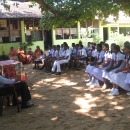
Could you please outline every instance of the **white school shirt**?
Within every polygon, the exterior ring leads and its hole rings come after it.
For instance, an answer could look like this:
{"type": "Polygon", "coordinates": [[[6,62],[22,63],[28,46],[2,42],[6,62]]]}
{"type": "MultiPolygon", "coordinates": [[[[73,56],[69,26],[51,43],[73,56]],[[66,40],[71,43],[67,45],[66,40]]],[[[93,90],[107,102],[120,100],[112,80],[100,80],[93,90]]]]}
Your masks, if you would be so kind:
{"type": "Polygon", "coordinates": [[[0,75],[0,87],[1,87],[7,84],[11,84],[15,83],[15,79],[11,79],[5,78],[0,75]]]}
{"type": "Polygon", "coordinates": [[[48,55],[52,55],[53,49],[49,50],[48,51],[48,55]]]}
{"type": "Polygon", "coordinates": [[[86,50],[82,48],[83,49],[79,50],[80,57],[81,56],[87,57],[86,50]]]}
{"type": "Polygon", "coordinates": [[[119,61],[122,60],[124,61],[125,57],[125,55],[123,53],[119,52],[117,54],[116,53],[114,57],[113,55],[113,60],[114,60],[117,65],[119,61]]]}
{"type": "Polygon", "coordinates": [[[41,55],[39,59],[45,59],[45,55],[43,55],[45,54],[41,55]]]}
{"type": "Polygon", "coordinates": [[[69,61],[70,60],[70,50],[68,49],[63,51],[63,53],[62,53],[62,57],[67,58],[66,60],[69,61]],[[68,57],[68,58],[67,57],[68,57]]]}
{"type": "Polygon", "coordinates": [[[52,53],[52,57],[56,57],[56,50],[53,50],[52,53]]]}
{"type": "Polygon", "coordinates": [[[97,49],[96,49],[92,51],[92,56],[95,57],[97,53],[97,49]]]}
{"type": "Polygon", "coordinates": [[[74,55],[75,55],[76,51],[76,48],[74,48],[71,50],[71,54],[74,55]]]}
{"type": "Polygon", "coordinates": [[[97,62],[101,62],[103,57],[104,57],[104,51],[100,51],[100,52],[97,51],[95,55],[96,59],[97,57],[97,62]]]}
{"type": "Polygon", "coordinates": [[[56,58],[62,57],[62,51],[60,50],[56,50],[56,58]]]}
{"type": "Polygon", "coordinates": [[[106,51],[104,55],[104,60],[106,64],[109,58],[110,60],[112,56],[111,52],[107,51],[106,51]]]}

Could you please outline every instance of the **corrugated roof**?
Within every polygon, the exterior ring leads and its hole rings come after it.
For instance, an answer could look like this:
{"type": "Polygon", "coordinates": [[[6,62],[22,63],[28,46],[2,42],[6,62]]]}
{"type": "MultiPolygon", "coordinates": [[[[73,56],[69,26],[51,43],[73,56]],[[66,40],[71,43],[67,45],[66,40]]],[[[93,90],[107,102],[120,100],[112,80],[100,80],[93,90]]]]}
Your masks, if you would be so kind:
{"type": "Polygon", "coordinates": [[[18,7],[15,5],[14,4],[15,2],[13,2],[9,1],[8,3],[10,6],[10,10],[7,10],[3,7],[4,6],[0,4],[0,18],[41,18],[42,14],[41,13],[41,9],[40,11],[39,6],[38,4],[34,6],[31,8],[29,8],[29,2],[23,2],[25,3],[21,2],[17,2],[19,4],[18,7]]]}

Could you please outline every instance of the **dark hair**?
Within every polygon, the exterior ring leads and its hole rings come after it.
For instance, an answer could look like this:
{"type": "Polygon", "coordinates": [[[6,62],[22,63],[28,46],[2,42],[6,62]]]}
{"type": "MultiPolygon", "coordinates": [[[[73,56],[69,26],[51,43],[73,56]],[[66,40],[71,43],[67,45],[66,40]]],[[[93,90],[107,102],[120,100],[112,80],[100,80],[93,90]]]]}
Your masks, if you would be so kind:
{"type": "Polygon", "coordinates": [[[116,46],[113,46],[116,51],[117,49],[118,53],[120,50],[120,46],[118,45],[114,45],[116,46]]]}
{"type": "Polygon", "coordinates": [[[82,48],[83,48],[83,45],[78,45],[82,48]]]}
{"type": "Polygon", "coordinates": [[[104,43],[103,46],[105,46],[109,51],[109,45],[106,43],[104,43]]]}
{"type": "Polygon", "coordinates": [[[76,44],[77,47],[79,47],[79,44],[76,44]]]}
{"type": "Polygon", "coordinates": [[[79,44],[82,44],[82,41],[79,41],[79,44]]]}
{"type": "Polygon", "coordinates": [[[92,46],[92,49],[95,50],[95,46],[92,46]]]}
{"type": "Polygon", "coordinates": [[[116,44],[117,43],[112,43],[111,46],[115,46],[116,44]]]}
{"type": "Polygon", "coordinates": [[[125,48],[130,49],[130,42],[129,44],[127,43],[128,44],[124,45],[125,48]]]}
{"type": "Polygon", "coordinates": [[[60,48],[60,45],[57,45],[58,48],[60,48]]]}
{"type": "Polygon", "coordinates": [[[97,44],[97,47],[102,48],[102,44],[97,44]]]}
{"type": "Polygon", "coordinates": [[[100,44],[104,44],[103,40],[102,42],[101,40],[100,44]]]}
{"type": "Polygon", "coordinates": [[[129,40],[128,42],[127,40],[125,43],[124,41],[124,46],[130,44],[129,40]]]}
{"type": "Polygon", "coordinates": [[[63,42],[63,45],[68,45],[67,42],[63,42]]]}
{"type": "Polygon", "coordinates": [[[94,46],[96,46],[96,43],[93,43],[94,46]]]}
{"type": "Polygon", "coordinates": [[[75,43],[72,43],[72,45],[75,45],[75,43]]]}

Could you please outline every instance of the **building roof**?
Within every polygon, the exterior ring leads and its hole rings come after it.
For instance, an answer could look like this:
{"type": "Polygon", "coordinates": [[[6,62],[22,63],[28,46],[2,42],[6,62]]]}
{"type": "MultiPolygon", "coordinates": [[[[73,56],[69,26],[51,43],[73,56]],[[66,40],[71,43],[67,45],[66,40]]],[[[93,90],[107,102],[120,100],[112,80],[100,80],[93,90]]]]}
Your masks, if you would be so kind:
{"type": "Polygon", "coordinates": [[[29,2],[17,2],[19,5],[18,4],[18,8],[16,5],[13,4],[16,3],[16,2],[10,1],[8,3],[10,6],[10,10],[6,10],[6,9],[0,2],[0,18],[41,18],[42,14],[41,15],[41,11],[38,4],[34,6],[31,8],[29,8],[29,4],[30,6],[29,2]]]}

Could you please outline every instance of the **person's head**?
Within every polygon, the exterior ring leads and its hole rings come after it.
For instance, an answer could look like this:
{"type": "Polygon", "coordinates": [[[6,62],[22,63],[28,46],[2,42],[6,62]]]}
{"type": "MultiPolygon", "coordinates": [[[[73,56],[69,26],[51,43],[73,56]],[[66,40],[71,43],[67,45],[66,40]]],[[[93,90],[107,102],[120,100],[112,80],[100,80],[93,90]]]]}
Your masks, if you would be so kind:
{"type": "Polygon", "coordinates": [[[22,46],[19,46],[18,49],[21,50],[22,50],[22,46]]]}
{"type": "Polygon", "coordinates": [[[31,51],[33,49],[29,48],[28,50],[31,51]]]}
{"type": "Polygon", "coordinates": [[[60,45],[57,45],[57,50],[60,50],[60,45]]]}
{"type": "Polygon", "coordinates": [[[79,49],[79,44],[76,44],[75,48],[78,49],[79,49]]]}
{"type": "Polygon", "coordinates": [[[63,48],[63,44],[61,44],[61,48],[63,48]]]}
{"type": "Polygon", "coordinates": [[[83,45],[79,45],[79,49],[82,49],[83,47],[83,45]]]}
{"type": "Polygon", "coordinates": [[[102,44],[97,44],[97,51],[101,51],[102,49],[102,44]]]}
{"type": "Polygon", "coordinates": [[[53,50],[56,50],[56,45],[54,45],[53,48],[53,50]]]}
{"type": "Polygon", "coordinates": [[[72,47],[75,47],[75,43],[72,43],[72,47]]]}
{"type": "Polygon", "coordinates": [[[88,42],[88,48],[90,46],[90,42],[88,42]]]}
{"type": "Polygon", "coordinates": [[[68,45],[66,44],[64,44],[63,48],[64,46],[64,50],[67,50],[68,49],[68,45]]]}
{"type": "Polygon", "coordinates": [[[124,41],[124,46],[130,44],[130,42],[126,41],[125,43],[124,41]]]}
{"type": "Polygon", "coordinates": [[[79,45],[82,45],[82,41],[79,41],[79,45]]]}
{"type": "Polygon", "coordinates": [[[38,46],[36,46],[36,49],[40,49],[40,47],[38,46]]]}
{"type": "Polygon", "coordinates": [[[96,43],[93,43],[94,48],[96,45],[96,43]]]}
{"type": "Polygon", "coordinates": [[[113,52],[114,47],[116,44],[117,43],[112,43],[111,46],[111,51],[113,52]]]}
{"type": "Polygon", "coordinates": [[[105,43],[102,41],[99,43],[103,45],[105,43]]]}
{"type": "Polygon", "coordinates": [[[92,46],[92,50],[95,50],[95,46],[92,46]]]}
{"type": "Polygon", "coordinates": [[[14,49],[14,47],[10,47],[10,51],[13,51],[14,49]]]}
{"type": "Polygon", "coordinates": [[[106,43],[105,42],[102,46],[102,50],[105,52],[109,50],[109,45],[106,43]]]}
{"type": "Polygon", "coordinates": [[[115,45],[113,48],[113,52],[117,54],[119,51],[120,53],[120,46],[119,45],[115,45]]]}
{"type": "Polygon", "coordinates": [[[125,44],[123,50],[123,52],[127,55],[129,55],[130,53],[130,42],[129,44],[125,44]]]}
{"type": "Polygon", "coordinates": [[[63,46],[66,45],[68,45],[67,42],[63,42],[63,46]]]}

